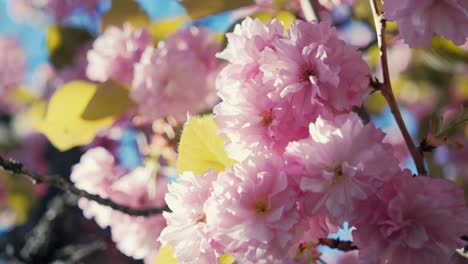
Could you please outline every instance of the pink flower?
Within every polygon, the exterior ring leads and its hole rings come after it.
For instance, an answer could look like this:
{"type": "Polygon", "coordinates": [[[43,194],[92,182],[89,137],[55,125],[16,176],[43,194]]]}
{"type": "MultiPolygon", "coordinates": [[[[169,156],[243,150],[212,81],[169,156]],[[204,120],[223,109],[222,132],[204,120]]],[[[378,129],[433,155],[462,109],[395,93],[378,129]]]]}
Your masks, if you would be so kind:
{"type": "MultiPolygon", "coordinates": [[[[251,153],[268,151],[272,151],[281,155],[285,147],[290,141],[302,139],[308,137],[308,124],[314,120],[319,114],[314,112],[310,115],[307,115],[300,119],[290,113],[294,111],[295,107],[288,99],[282,100],[280,97],[279,100],[269,98],[268,93],[273,90],[271,86],[258,84],[254,85],[247,83],[241,86],[231,82],[218,79],[217,85],[219,90],[218,94],[223,101],[214,107],[215,119],[219,127],[219,133],[226,136],[229,140],[226,144],[226,148],[230,156],[235,159],[241,161],[251,153]]],[[[320,110],[315,108],[317,112],[320,110]]]]}
{"type": "MultiPolygon", "coordinates": [[[[70,178],[71,180],[77,188],[99,195],[104,198],[111,198],[112,193],[111,185],[123,174],[119,170],[113,155],[105,149],[101,147],[97,147],[89,150],[85,153],[82,156],[79,163],[73,166],[70,178]]],[[[96,222],[100,227],[105,228],[111,224],[114,210],[109,207],[103,206],[96,202],[81,198],[78,203],[79,206],[83,211],[84,216],[89,219],[94,218],[96,222]]]]}
{"type": "Polygon", "coordinates": [[[70,178],[74,183],[76,187],[88,191],[92,191],[97,194],[101,195],[105,195],[110,185],[116,179],[115,172],[116,164],[113,155],[103,148],[99,147],[87,151],[81,158],[79,163],[73,166],[70,178]]]}
{"type": "Polygon", "coordinates": [[[362,98],[369,85],[369,68],[358,51],[354,48],[346,46],[345,42],[339,39],[335,30],[326,23],[313,23],[298,21],[293,24],[288,32],[288,38],[274,42],[274,49],[268,49],[263,53],[261,69],[264,75],[263,79],[265,83],[272,82],[276,88],[279,95],[283,97],[296,95],[303,100],[308,100],[312,103],[322,105],[335,112],[350,111],[353,106],[362,104],[362,98]]]}
{"type": "MultiPolygon", "coordinates": [[[[413,50],[406,44],[404,42],[400,37],[394,40],[393,44],[389,47],[387,51],[388,61],[389,70],[391,79],[395,79],[403,72],[407,69],[412,59],[413,55],[413,50]]],[[[383,79],[382,68],[380,64],[378,64],[375,76],[381,80],[383,79]]]]}
{"type": "Polygon", "coordinates": [[[213,34],[206,29],[191,27],[171,35],[165,42],[160,42],[157,48],[147,48],[143,54],[141,60],[135,67],[135,72],[131,97],[137,102],[140,114],[155,120],[172,114],[179,121],[186,121],[187,113],[196,114],[212,106],[216,99],[215,92],[215,78],[218,72],[218,64],[214,56],[220,45],[215,41],[213,34]]]}
{"type": "Polygon", "coordinates": [[[287,146],[285,156],[289,174],[297,183],[300,190],[304,192],[304,208],[307,213],[313,215],[323,211],[328,213],[337,224],[347,221],[355,214],[354,205],[356,201],[365,200],[374,193],[399,170],[398,163],[394,157],[391,146],[382,142],[385,135],[372,124],[363,125],[355,113],[343,116],[339,116],[333,121],[327,121],[320,118],[310,125],[310,138],[291,143],[287,146]]]}
{"type": "Polygon", "coordinates": [[[88,61],[88,66],[86,72],[89,79],[95,81],[104,82],[110,79],[126,84],[130,84],[133,79],[133,70],[134,66],[140,59],[143,52],[147,47],[152,46],[153,38],[150,32],[145,29],[135,29],[128,23],[121,28],[111,26],[99,37],[94,42],[93,49],[89,51],[87,55],[88,61]]]}
{"type": "MultiPolygon", "coordinates": [[[[136,259],[142,259],[149,256],[159,249],[161,245],[157,239],[163,229],[166,225],[166,222],[162,215],[157,215],[149,217],[135,217],[127,215],[123,213],[114,211],[110,225],[112,233],[112,238],[116,243],[119,250],[125,254],[136,259]]],[[[147,170],[142,167],[138,167],[126,175],[120,178],[111,185],[111,189],[117,193],[111,197],[114,201],[135,208],[163,207],[165,205],[164,200],[164,196],[167,191],[167,180],[159,174],[156,182],[151,177],[154,175],[149,175],[147,170]],[[154,194],[151,194],[150,186],[152,185],[154,194]]]]}
{"type": "Polygon", "coordinates": [[[25,167],[42,175],[48,174],[48,163],[46,157],[45,157],[47,149],[48,142],[45,136],[39,133],[32,132],[21,136],[20,141],[21,146],[8,154],[8,155],[24,164],[25,167]]]}
{"type": "Polygon", "coordinates": [[[414,263],[449,263],[450,258],[459,246],[460,237],[466,234],[468,225],[468,211],[465,204],[463,191],[451,181],[443,179],[435,179],[423,176],[413,177],[410,172],[406,170],[390,181],[377,193],[376,197],[362,203],[359,209],[362,217],[354,223],[357,229],[353,233],[354,241],[360,250],[360,258],[363,263],[409,264],[414,263]]]}
{"type": "Polygon", "coordinates": [[[275,20],[266,25],[257,20],[247,19],[237,26],[235,32],[228,35],[228,47],[217,56],[232,62],[219,73],[216,84],[219,96],[223,101],[214,108],[215,118],[220,128],[220,133],[229,139],[226,145],[228,152],[231,157],[241,161],[251,153],[259,151],[272,151],[281,155],[286,145],[291,141],[302,139],[308,137],[308,126],[310,122],[314,122],[319,115],[331,117],[331,113],[327,113],[320,104],[311,101],[301,95],[286,97],[282,97],[278,95],[272,81],[264,81],[263,75],[271,74],[270,72],[261,70],[264,65],[265,53],[274,49],[274,45],[285,38],[283,28],[279,22],[275,20]]]}
{"type": "Polygon", "coordinates": [[[26,60],[26,56],[24,51],[20,44],[16,39],[9,37],[0,37],[0,50],[4,51],[0,53],[0,94],[1,100],[0,105],[9,105],[12,103],[7,99],[5,98],[14,88],[22,82],[25,69],[26,60]]]}
{"type": "Polygon", "coordinates": [[[213,192],[206,205],[207,223],[212,237],[219,243],[235,258],[243,262],[262,263],[278,263],[288,257],[289,250],[299,239],[305,227],[297,208],[297,199],[296,192],[289,186],[287,177],[281,169],[280,162],[272,157],[258,157],[236,165],[219,174],[217,181],[213,183],[213,192]]]}
{"type": "Polygon", "coordinates": [[[212,248],[211,244],[212,242],[207,230],[207,216],[205,212],[205,203],[210,195],[212,187],[212,182],[216,180],[218,174],[213,170],[209,170],[200,177],[191,172],[186,172],[178,177],[176,182],[169,185],[169,191],[166,197],[167,204],[172,211],[171,213],[165,212],[163,215],[167,222],[167,227],[163,230],[159,239],[162,244],[167,244],[175,248],[175,258],[181,263],[193,263],[208,264],[217,262],[215,252],[212,248]]]}
{"type": "Polygon", "coordinates": [[[407,146],[402,134],[398,127],[392,126],[388,128],[383,129],[386,134],[385,137],[383,141],[386,143],[391,144],[394,152],[394,155],[397,159],[401,168],[405,168],[407,164],[408,158],[410,157],[410,153],[407,146]]]}
{"type": "Polygon", "coordinates": [[[221,52],[217,54],[217,57],[228,61],[235,66],[226,66],[226,69],[220,74],[231,81],[240,81],[242,82],[251,79],[256,78],[259,73],[259,61],[263,50],[268,47],[272,47],[272,43],[276,40],[282,38],[284,35],[284,29],[280,21],[274,20],[267,24],[262,23],[260,20],[247,17],[241,23],[236,25],[232,33],[227,33],[226,35],[228,42],[227,47],[221,52]],[[230,67],[236,67],[235,73],[233,70],[228,70],[230,67]]]}
{"type": "Polygon", "coordinates": [[[434,34],[437,34],[444,38],[452,40],[457,45],[463,45],[468,34],[468,2],[463,0],[420,0],[416,1],[396,0],[385,0],[383,8],[385,17],[390,20],[398,21],[401,34],[409,46],[415,48],[421,45],[428,46],[430,43],[434,34]]]}
{"type": "Polygon", "coordinates": [[[54,17],[57,21],[62,22],[78,11],[91,17],[97,15],[98,8],[101,3],[106,0],[48,0],[45,8],[48,13],[54,17]]]}
{"type": "MultiPolygon", "coordinates": [[[[158,174],[157,181],[146,168],[138,167],[124,176],[117,166],[111,153],[100,147],[87,151],[82,157],[79,164],[74,165],[71,179],[77,187],[102,197],[110,199],[117,203],[134,208],[146,208],[161,207],[165,204],[163,198],[166,191],[167,179],[158,174]]],[[[160,244],[157,240],[160,233],[165,226],[165,221],[161,215],[149,217],[138,217],[130,216],[81,197],[79,201],[79,206],[87,218],[94,218],[99,225],[103,228],[111,226],[112,238],[123,253],[136,259],[143,259],[159,249],[160,244]]]]}

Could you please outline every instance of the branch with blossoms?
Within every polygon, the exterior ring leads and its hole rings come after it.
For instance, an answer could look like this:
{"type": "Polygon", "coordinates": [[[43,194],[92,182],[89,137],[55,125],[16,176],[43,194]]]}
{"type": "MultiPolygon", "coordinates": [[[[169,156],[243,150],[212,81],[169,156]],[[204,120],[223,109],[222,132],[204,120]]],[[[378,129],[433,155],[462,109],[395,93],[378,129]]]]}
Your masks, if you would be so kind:
{"type": "MultiPolygon", "coordinates": [[[[85,191],[78,188],[61,177],[40,175],[27,169],[25,169],[22,163],[12,160],[7,160],[0,156],[0,165],[4,170],[14,174],[23,176],[29,180],[34,184],[45,184],[62,189],[62,190],[70,192],[79,197],[94,201],[101,205],[106,206],[131,216],[142,216],[147,217],[160,214],[165,211],[170,211],[169,207],[157,208],[152,208],[138,209],[119,204],[109,199],[85,191]]],[[[326,238],[320,238],[318,241],[320,245],[328,246],[333,249],[337,249],[346,252],[359,249],[353,245],[351,241],[347,241],[338,239],[326,238]]]]}
{"type": "Polygon", "coordinates": [[[78,188],[61,177],[57,176],[49,176],[41,175],[24,168],[23,164],[12,160],[7,160],[0,156],[0,167],[13,174],[20,175],[28,179],[34,184],[40,184],[44,183],[61,189],[70,192],[79,197],[85,198],[126,214],[132,216],[141,216],[148,217],[154,215],[162,214],[163,211],[169,211],[168,207],[156,208],[147,208],[139,209],[119,204],[111,200],[95,194],[92,194],[84,190],[78,188]]]}
{"type": "Polygon", "coordinates": [[[371,80],[371,84],[374,89],[380,91],[387,102],[401,132],[416,166],[419,175],[426,175],[427,173],[424,164],[423,152],[419,150],[413,141],[404,121],[394,95],[390,77],[387,53],[387,46],[385,37],[386,29],[386,20],[383,16],[383,13],[379,10],[376,0],[370,0],[371,9],[372,9],[375,26],[378,39],[378,44],[380,52],[380,59],[382,67],[383,77],[383,83],[381,83],[376,78],[371,80]]]}

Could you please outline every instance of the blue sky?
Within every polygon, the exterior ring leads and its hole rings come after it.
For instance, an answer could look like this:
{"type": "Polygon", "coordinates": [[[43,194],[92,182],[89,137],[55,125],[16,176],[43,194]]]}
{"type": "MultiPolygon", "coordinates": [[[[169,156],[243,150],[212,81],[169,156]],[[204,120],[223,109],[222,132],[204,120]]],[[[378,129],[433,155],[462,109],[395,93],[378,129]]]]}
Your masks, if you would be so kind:
{"type": "MultiPolygon", "coordinates": [[[[31,25],[17,22],[13,21],[8,17],[6,7],[6,0],[0,0],[0,36],[8,35],[17,38],[21,43],[27,54],[28,62],[28,66],[27,68],[30,73],[37,65],[46,61],[47,59],[47,54],[45,34],[43,28],[39,25],[31,25]]],[[[1,53],[6,51],[0,51],[1,53]]]]}

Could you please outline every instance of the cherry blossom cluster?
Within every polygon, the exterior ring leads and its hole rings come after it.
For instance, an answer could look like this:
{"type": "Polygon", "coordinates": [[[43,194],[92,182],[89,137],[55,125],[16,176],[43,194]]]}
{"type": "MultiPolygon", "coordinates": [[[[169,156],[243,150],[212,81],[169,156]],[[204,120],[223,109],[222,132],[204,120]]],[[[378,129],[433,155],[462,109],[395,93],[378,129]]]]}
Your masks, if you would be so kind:
{"type": "Polygon", "coordinates": [[[12,90],[22,83],[23,77],[25,71],[26,63],[26,56],[25,52],[18,41],[12,37],[0,37],[0,50],[7,51],[9,52],[1,52],[0,55],[0,108],[4,111],[8,111],[7,107],[11,106],[11,100],[7,99],[12,90]]]}
{"type": "MultiPolygon", "coordinates": [[[[164,207],[164,195],[167,190],[167,176],[160,174],[156,175],[146,167],[137,167],[129,171],[120,166],[113,155],[107,150],[101,147],[97,147],[88,150],[81,158],[80,163],[74,165],[70,178],[77,187],[90,193],[99,195],[104,198],[108,198],[120,204],[136,208],[164,207]]],[[[111,227],[112,237],[121,252],[136,259],[150,258],[154,256],[161,245],[156,239],[167,223],[161,214],[149,217],[137,216],[131,216],[81,197],[78,204],[87,218],[93,218],[101,228],[111,227]]]]}
{"type": "Polygon", "coordinates": [[[87,53],[88,63],[86,72],[89,79],[102,82],[109,80],[117,81],[132,86],[131,97],[137,104],[139,114],[153,121],[169,116],[173,117],[180,121],[185,121],[188,113],[194,115],[213,106],[216,102],[215,78],[219,71],[220,65],[215,56],[220,47],[212,32],[206,29],[192,26],[181,30],[173,34],[153,47],[153,36],[145,29],[135,29],[129,24],[125,24],[122,28],[111,26],[93,43],[93,48],[87,53]]]}
{"type": "Polygon", "coordinates": [[[452,40],[457,45],[462,45],[467,41],[468,35],[468,2],[463,0],[431,0],[415,1],[393,0],[386,0],[383,5],[385,18],[399,22],[400,33],[410,47],[417,47],[421,45],[428,46],[431,42],[433,35],[437,34],[444,38],[452,40]]]}
{"type": "Polygon", "coordinates": [[[368,88],[370,75],[369,70],[360,53],[339,39],[335,30],[326,23],[296,21],[287,32],[276,19],[267,24],[248,18],[227,34],[228,46],[217,56],[230,62],[218,75],[216,86],[222,101],[214,107],[215,118],[219,126],[219,133],[227,138],[226,151],[237,163],[221,172],[209,170],[202,175],[186,172],[180,175],[175,182],[169,185],[165,200],[172,212],[163,213],[168,225],[161,233],[159,241],[175,248],[175,256],[179,263],[216,263],[219,257],[228,253],[240,263],[305,263],[304,245],[322,238],[335,231],[346,222],[355,227],[353,243],[359,247],[359,263],[409,264],[414,263],[447,263],[460,245],[460,237],[468,232],[468,209],[465,204],[462,190],[449,180],[433,179],[423,175],[414,176],[407,170],[400,169],[393,147],[384,140],[386,134],[371,123],[363,124],[358,116],[351,112],[353,106],[361,105],[368,88]]]}

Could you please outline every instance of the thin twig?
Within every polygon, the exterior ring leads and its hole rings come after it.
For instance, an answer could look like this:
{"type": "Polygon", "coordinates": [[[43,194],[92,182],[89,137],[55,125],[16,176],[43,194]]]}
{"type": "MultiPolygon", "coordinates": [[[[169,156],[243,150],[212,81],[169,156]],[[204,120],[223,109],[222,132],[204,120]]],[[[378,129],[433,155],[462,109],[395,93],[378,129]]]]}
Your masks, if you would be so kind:
{"type": "MultiPolygon", "coordinates": [[[[378,44],[380,51],[380,56],[384,81],[382,85],[379,85],[379,89],[386,100],[402,134],[408,148],[415,163],[419,175],[427,175],[424,163],[424,158],[422,152],[417,148],[410,135],[401,114],[401,112],[395,98],[392,87],[389,73],[387,53],[387,48],[385,36],[386,26],[386,21],[382,14],[378,9],[376,0],[369,0],[373,13],[374,21],[378,39],[378,44]]],[[[374,83],[378,83],[376,79],[374,83]]]]}
{"type": "Polygon", "coordinates": [[[341,251],[346,252],[356,250],[358,250],[358,247],[354,245],[353,245],[351,241],[343,241],[338,238],[339,239],[325,238],[320,238],[319,240],[319,244],[322,245],[328,246],[329,248],[341,250],[341,251]]]}
{"type": "Polygon", "coordinates": [[[320,17],[316,8],[314,5],[313,0],[300,0],[301,9],[302,9],[304,16],[307,21],[315,21],[319,22],[320,21],[320,17]]]}
{"type": "Polygon", "coordinates": [[[107,206],[113,209],[132,216],[146,216],[144,217],[160,214],[164,211],[168,211],[168,207],[158,208],[145,208],[139,209],[130,207],[120,204],[118,204],[111,200],[95,194],[92,194],[84,190],[78,188],[61,177],[55,176],[47,176],[41,175],[23,168],[23,164],[12,160],[8,161],[0,156],[0,167],[11,173],[23,176],[30,180],[34,184],[39,184],[44,183],[72,193],[80,197],[97,202],[101,205],[107,206]]]}

